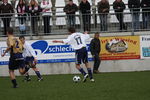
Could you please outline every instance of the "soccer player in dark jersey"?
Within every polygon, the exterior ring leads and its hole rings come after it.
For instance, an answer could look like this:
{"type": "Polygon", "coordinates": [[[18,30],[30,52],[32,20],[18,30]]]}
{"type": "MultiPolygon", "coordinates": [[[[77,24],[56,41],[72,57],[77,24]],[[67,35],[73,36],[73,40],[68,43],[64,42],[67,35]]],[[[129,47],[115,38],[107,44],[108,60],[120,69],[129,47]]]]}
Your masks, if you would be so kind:
{"type": "Polygon", "coordinates": [[[15,75],[14,70],[19,69],[20,74],[22,75],[26,73],[29,69],[30,68],[25,68],[25,64],[24,59],[22,55],[23,51],[23,45],[22,43],[18,38],[14,37],[13,33],[13,29],[12,28],[8,28],[7,31],[7,37],[8,35],[7,42],[7,48],[3,54],[1,55],[2,57],[5,56],[6,53],[9,52],[10,52],[9,65],[9,72],[10,76],[13,86],[13,88],[17,88],[18,86],[18,84],[17,84],[15,75]]]}

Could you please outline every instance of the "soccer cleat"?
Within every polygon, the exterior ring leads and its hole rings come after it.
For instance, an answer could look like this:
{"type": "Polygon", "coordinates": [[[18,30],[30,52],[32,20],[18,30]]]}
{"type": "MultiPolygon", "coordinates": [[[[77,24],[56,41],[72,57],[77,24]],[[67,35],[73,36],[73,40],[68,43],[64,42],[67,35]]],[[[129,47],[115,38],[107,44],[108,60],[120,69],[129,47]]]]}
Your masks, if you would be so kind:
{"type": "Polygon", "coordinates": [[[97,70],[93,70],[93,73],[95,74],[99,74],[101,73],[97,70]]]}
{"type": "Polygon", "coordinates": [[[95,81],[93,78],[89,80],[92,82],[96,82],[95,81]]]}
{"type": "Polygon", "coordinates": [[[40,78],[38,78],[38,80],[39,82],[44,80],[43,79],[42,77],[40,78]]]}
{"type": "Polygon", "coordinates": [[[85,76],[84,74],[83,82],[86,82],[87,77],[88,79],[88,74],[86,74],[85,76]]]}
{"type": "Polygon", "coordinates": [[[29,82],[27,81],[31,81],[31,78],[28,78],[26,81],[29,82]]]}
{"type": "Polygon", "coordinates": [[[27,82],[31,81],[31,80],[30,76],[29,78],[24,78],[24,81],[27,82]]]}
{"type": "Polygon", "coordinates": [[[16,85],[13,85],[13,88],[18,88],[18,87],[17,83],[16,85]]]}

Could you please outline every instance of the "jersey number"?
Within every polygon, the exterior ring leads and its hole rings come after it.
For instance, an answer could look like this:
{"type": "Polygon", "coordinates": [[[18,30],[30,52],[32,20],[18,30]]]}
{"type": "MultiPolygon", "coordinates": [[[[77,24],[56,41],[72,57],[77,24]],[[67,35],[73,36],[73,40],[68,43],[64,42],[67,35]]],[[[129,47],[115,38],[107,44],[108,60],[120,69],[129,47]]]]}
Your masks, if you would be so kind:
{"type": "Polygon", "coordinates": [[[75,37],[75,39],[78,45],[82,44],[81,37],[75,37]]]}
{"type": "Polygon", "coordinates": [[[19,43],[20,42],[16,41],[16,48],[19,48],[19,43]]]}

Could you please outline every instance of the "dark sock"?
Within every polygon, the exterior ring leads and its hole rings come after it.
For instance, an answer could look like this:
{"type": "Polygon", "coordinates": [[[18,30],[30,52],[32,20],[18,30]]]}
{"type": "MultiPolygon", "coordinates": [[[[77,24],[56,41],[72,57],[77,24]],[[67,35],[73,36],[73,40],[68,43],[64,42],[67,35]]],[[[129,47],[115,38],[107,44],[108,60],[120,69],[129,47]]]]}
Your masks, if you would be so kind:
{"type": "Polygon", "coordinates": [[[40,77],[41,79],[41,75],[39,71],[35,71],[35,72],[39,79],[40,77]]]}
{"type": "Polygon", "coordinates": [[[11,80],[13,84],[14,87],[18,86],[17,85],[16,79],[12,79],[14,80],[11,80]]]}
{"type": "Polygon", "coordinates": [[[92,73],[91,68],[87,68],[87,69],[90,79],[94,78],[93,77],[92,73]]]}
{"type": "Polygon", "coordinates": [[[30,76],[29,76],[28,72],[25,76],[27,80],[28,80],[30,76]]]}
{"type": "Polygon", "coordinates": [[[83,68],[80,68],[79,71],[84,75],[86,75],[86,73],[83,68]]]}
{"type": "Polygon", "coordinates": [[[25,72],[24,73],[28,72],[28,71],[30,68],[26,66],[25,67],[25,72]]]}

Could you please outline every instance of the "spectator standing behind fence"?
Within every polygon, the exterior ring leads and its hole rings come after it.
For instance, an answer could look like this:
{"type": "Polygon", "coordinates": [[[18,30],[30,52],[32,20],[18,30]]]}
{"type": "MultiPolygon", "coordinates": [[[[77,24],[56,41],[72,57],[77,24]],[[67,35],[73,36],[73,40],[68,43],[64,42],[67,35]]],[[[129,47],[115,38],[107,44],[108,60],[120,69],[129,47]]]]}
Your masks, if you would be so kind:
{"type": "Polygon", "coordinates": [[[24,0],[19,0],[16,10],[17,10],[19,22],[20,26],[19,24],[19,29],[21,34],[26,34],[26,25],[25,27],[26,23],[27,11],[27,7],[24,0]]]}
{"type": "Polygon", "coordinates": [[[44,33],[50,33],[51,31],[50,23],[51,11],[52,6],[50,0],[46,1],[48,0],[42,0],[41,4],[42,12],[43,19],[44,23],[44,33]]]}
{"type": "Polygon", "coordinates": [[[64,10],[65,13],[66,11],[67,17],[68,27],[71,27],[69,26],[74,27],[75,27],[75,22],[76,22],[75,18],[75,14],[78,9],[77,5],[74,3],[73,4],[73,0],[69,0],[69,3],[65,6],[63,10],[64,10]]]}
{"type": "Polygon", "coordinates": [[[97,6],[100,20],[100,31],[107,31],[108,29],[107,16],[109,12],[110,7],[109,4],[108,0],[101,0],[100,3],[99,1],[97,6]]]}
{"type": "Polygon", "coordinates": [[[150,27],[150,0],[143,0],[141,1],[142,15],[143,25],[143,29],[149,29],[150,27]]]}
{"type": "Polygon", "coordinates": [[[128,6],[131,12],[132,17],[133,27],[134,30],[138,30],[140,27],[140,23],[139,19],[140,15],[140,0],[128,0],[128,6]]]}
{"type": "Polygon", "coordinates": [[[92,55],[94,59],[93,73],[97,74],[100,73],[99,70],[98,70],[101,63],[101,60],[99,55],[101,50],[101,43],[99,38],[100,36],[98,32],[94,34],[94,38],[91,40],[90,45],[90,50],[92,55]]]}
{"type": "Polygon", "coordinates": [[[29,2],[28,11],[28,12],[30,16],[31,24],[32,34],[35,34],[33,35],[38,34],[38,25],[39,15],[41,11],[40,5],[39,7],[37,0],[36,2],[36,0],[32,0],[29,2]]]}
{"type": "Polygon", "coordinates": [[[79,9],[82,14],[82,18],[84,31],[90,31],[91,23],[91,13],[90,9],[91,9],[90,3],[86,0],[82,0],[79,6],[79,9]]]}
{"type": "Polygon", "coordinates": [[[11,18],[13,14],[11,13],[14,13],[13,7],[9,2],[8,4],[8,0],[2,0],[2,4],[0,6],[0,16],[3,22],[4,31],[4,35],[6,35],[7,30],[6,29],[11,26],[10,25],[11,18]]]}
{"type": "Polygon", "coordinates": [[[124,19],[123,12],[126,7],[125,6],[124,2],[121,0],[115,0],[113,3],[113,8],[115,12],[115,14],[119,22],[120,27],[120,31],[125,30],[127,29],[125,23],[124,24],[124,19]]]}

